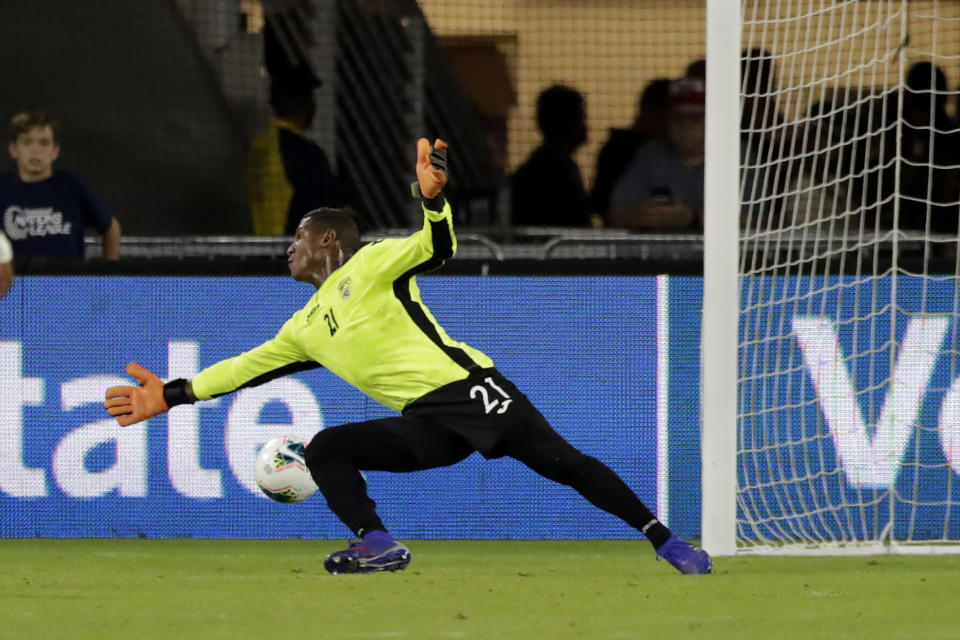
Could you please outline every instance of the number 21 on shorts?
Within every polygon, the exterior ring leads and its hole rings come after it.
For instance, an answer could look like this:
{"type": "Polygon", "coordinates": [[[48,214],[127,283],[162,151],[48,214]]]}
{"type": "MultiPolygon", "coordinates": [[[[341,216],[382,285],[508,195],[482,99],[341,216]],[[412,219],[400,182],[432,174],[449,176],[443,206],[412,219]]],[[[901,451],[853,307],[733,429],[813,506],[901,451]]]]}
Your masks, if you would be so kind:
{"type": "Polygon", "coordinates": [[[489,414],[495,410],[497,414],[502,414],[506,412],[512,400],[508,393],[495,383],[490,376],[484,378],[484,382],[487,386],[478,384],[470,388],[469,394],[471,399],[482,398],[485,413],[489,414]]]}

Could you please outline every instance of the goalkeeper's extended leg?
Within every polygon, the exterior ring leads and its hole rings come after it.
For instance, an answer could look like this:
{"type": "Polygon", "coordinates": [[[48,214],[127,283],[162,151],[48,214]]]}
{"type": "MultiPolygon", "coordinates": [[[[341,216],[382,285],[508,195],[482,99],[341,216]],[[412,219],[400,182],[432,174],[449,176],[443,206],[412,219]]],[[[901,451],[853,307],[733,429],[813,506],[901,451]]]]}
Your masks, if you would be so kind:
{"type": "Polygon", "coordinates": [[[594,505],[620,518],[643,533],[655,547],[658,557],[665,559],[682,574],[703,574],[712,572],[712,560],[706,552],[677,537],[663,524],[659,522],[648,508],[615,472],[602,462],[577,450],[552,429],[543,417],[538,415],[534,421],[509,433],[500,444],[500,451],[520,461],[542,476],[573,488],[594,505]]]}
{"type": "Polygon", "coordinates": [[[306,462],[329,507],[359,538],[346,548],[328,555],[323,566],[331,573],[365,573],[402,570],[410,563],[411,555],[406,546],[394,539],[377,515],[375,502],[369,497],[361,470],[408,472],[453,464],[469,456],[475,449],[454,433],[427,426],[418,419],[407,417],[395,417],[333,427],[319,432],[306,448],[306,462]]]}

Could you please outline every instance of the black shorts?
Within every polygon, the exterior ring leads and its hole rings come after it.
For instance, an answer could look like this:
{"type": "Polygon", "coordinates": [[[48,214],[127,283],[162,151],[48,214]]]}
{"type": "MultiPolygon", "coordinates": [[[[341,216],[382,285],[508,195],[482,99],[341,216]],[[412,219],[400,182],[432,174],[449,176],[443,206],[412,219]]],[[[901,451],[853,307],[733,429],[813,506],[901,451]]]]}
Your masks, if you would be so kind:
{"type": "Polygon", "coordinates": [[[513,384],[493,368],[473,371],[466,379],[445,385],[423,396],[406,407],[401,414],[457,433],[487,459],[504,456],[506,452],[498,451],[498,446],[507,434],[516,429],[534,426],[551,430],[545,419],[526,397],[513,384]]]}

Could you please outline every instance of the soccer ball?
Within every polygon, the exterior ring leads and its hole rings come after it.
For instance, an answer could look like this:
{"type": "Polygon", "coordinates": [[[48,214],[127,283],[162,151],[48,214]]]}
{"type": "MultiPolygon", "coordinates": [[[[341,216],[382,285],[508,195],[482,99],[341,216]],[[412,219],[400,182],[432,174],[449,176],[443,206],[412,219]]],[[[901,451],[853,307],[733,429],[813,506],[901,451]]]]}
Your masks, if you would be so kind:
{"type": "Polygon", "coordinates": [[[278,502],[291,503],[300,502],[311,496],[318,488],[311,476],[304,459],[306,442],[290,436],[281,436],[269,440],[262,448],[256,457],[255,475],[257,484],[266,496],[278,502]]]}

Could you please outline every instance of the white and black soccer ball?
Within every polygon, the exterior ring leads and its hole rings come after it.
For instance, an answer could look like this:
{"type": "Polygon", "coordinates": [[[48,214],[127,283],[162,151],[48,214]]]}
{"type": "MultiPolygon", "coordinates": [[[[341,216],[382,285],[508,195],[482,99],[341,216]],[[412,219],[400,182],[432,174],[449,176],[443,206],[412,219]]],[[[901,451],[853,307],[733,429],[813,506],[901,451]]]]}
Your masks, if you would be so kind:
{"type": "Polygon", "coordinates": [[[306,442],[291,436],[281,436],[269,440],[261,449],[256,458],[255,476],[257,484],[266,496],[278,502],[293,503],[303,501],[317,491],[318,487],[311,476],[305,462],[305,454],[306,442]]]}

